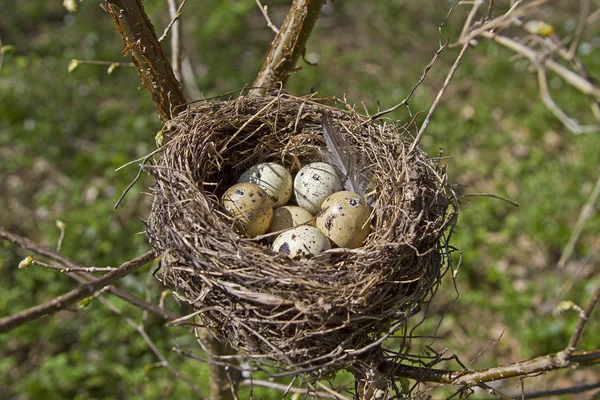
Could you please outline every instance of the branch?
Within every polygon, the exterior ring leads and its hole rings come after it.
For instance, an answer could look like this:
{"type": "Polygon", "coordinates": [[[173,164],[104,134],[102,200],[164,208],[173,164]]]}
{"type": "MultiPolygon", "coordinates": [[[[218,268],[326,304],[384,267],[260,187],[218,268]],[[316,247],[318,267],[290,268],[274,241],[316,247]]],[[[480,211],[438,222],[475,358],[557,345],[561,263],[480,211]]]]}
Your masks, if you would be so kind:
{"type": "MultiPolygon", "coordinates": [[[[41,304],[0,319],[0,333],[9,331],[28,322],[59,311],[69,306],[103,288],[113,282],[129,274],[155,258],[154,252],[150,251],[124,263],[118,268],[113,271],[106,274],[101,277],[80,286],[65,294],[41,304]]],[[[5,238],[5,232],[0,230],[0,237],[5,238]]]]}
{"type": "Polygon", "coordinates": [[[270,45],[263,60],[262,68],[252,86],[258,88],[250,92],[250,95],[265,95],[269,88],[275,87],[277,82],[284,84],[288,77],[294,70],[297,61],[304,50],[309,37],[318,17],[325,0],[294,0],[291,8],[287,15],[285,20],[274,40],[270,45]]]}
{"type": "Polygon", "coordinates": [[[386,362],[380,367],[391,372],[394,376],[414,379],[420,381],[441,383],[465,386],[473,386],[482,383],[523,376],[581,365],[591,365],[600,363],[600,350],[573,352],[568,358],[563,351],[553,354],[502,366],[473,371],[454,371],[410,366],[386,362]]]}
{"type": "MultiPolygon", "coordinates": [[[[0,238],[7,240],[17,246],[35,253],[58,263],[69,269],[76,269],[74,270],[86,269],[83,265],[79,264],[67,257],[46,247],[41,246],[34,242],[26,238],[9,232],[0,227],[0,238]]],[[[106,288],[112,294],[135,306],[152,313],[168,321],[179,318],[179,315],[163,309],[153,304],[146,302],[131,294],[115,287],[111,285],[106,288]]],[[[95,280],[96,276],[83,272],[81,273],[66,273],[70,276],[82,283],[95,280]]]]}
{"type": "Polygon", "coordinates": [[[480,36],[490,39],[503,46],[529,59],[534,65],[539,63],[563,78],[567,83],[585,94],[593,97],[597,100],[600,100],[600,88],[584,78],[553,60],[545,58],[538,52],[516,41],[505,36],[495,34],[491,32],[483,31],[480,36]]]}
{"type": "Polygon", "coordinates": [[[150,92],[160,118],[164,122],[183,111],[186,100],[180,84],[175,77],[173,70],[164,51],[159,42],[151,22],[144,11],[141,0],[106,0],[103,8],[111,15],[122,38],[125,46],[124,54],[130,52],[134,63],[144,86],[150,92]]]}

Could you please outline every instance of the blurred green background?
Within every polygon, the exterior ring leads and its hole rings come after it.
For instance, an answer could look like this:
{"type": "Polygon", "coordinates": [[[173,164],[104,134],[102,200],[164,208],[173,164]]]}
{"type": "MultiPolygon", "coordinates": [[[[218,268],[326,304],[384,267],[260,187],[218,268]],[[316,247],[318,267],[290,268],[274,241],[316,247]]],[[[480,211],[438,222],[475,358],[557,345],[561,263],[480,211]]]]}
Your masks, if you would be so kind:
{"type": "MultiPolygon", "coordinates": [[[[555,267],[600,171],[600,134],[573,136],[540,102],[536,80],[527,63],[493,43],[481,42],[467,53],[421,144],[431,156],[441,148],[453,158],[447,161],[450,179],[458,193],[493,193],[519,202],[519,208],[492,198],[465,198],[452,244],[462,250],[462,262],[456,283],[460,297],[447,312],[457,293],[448,274],[417,334],[431,336],[443,315],[433,347],[456,355],[471,368],[481,368],[562,350],[577,320],[575,313],[555,314],[556,303],[567,299],[583,305],[598,284],[598,246],[600,222],[597,204],[565,269],[555,267]],[[502,335],[500,341],[478,354],[502,335]]],[[[67,226],[62,253],[88,266],[115,266],[147,250],[141,221],[148,213],[150,200],[144,189],[152,182],[144,176],[116,212],[112,205],[137,172],[134,165],[115,173],[116,168],[155,149],[154,136],[161,127],[150,99],[133,68],[122,66],[109,75],[106,66],[82,65],[69,74],[66,67],[71,59],[128,62],[121,54],[122,42],[110,17],[93,1],[81,2],[76,13],[68,13],[60,2],[1,2],[0,37],[4,45],[14,45],[14,52],[5,55],[0,73],[0,226],[55,248],[60,233],[55,221],[62,220],[67,226]]],[[[0,399],[126,399],[187,398],[194,393],[166,369],[146,367],[158,360],[139,335],[97,300],[81,310],[67,310],[26,325],[0,337],[0,399]]],[[[317,67],[301,61],[302,70],[290,77],[288,91],[300,95],[315,91],[340,97],[372,112],[395,105],[409,93],[438,46],[438,28],[452,2],[431,0],[371,2],[348,0],[325,5],[305,54],[317,67]]],[[[253,81],[272,35],[253,0],[188,2],[183,11],[183,42],[199,87],[206,98],[239,89],[253,81]]],[[[18,262],[29,253],[0,242],[0,316],[5,316],[69,291],[76,283],[64,274],[36,267],[18,271],[18,262]]],[[[162,327],[161,319],[145,316],[145,329],[171,363],[207,391],[207,366],[169,351],[174,347],[197,351],[194,338],[185,331],[162,327]]],[[[427,111],[459,49],[446,49],[410,102],[411,112],[427,111]]],[[[589,100],[553,75],[548,78],[555,99],[574,117],[591,124],[589,100]]],[[[598,368],[558,372],[525,382],[529,391],[594,381],[598,368]]],[[[151,275],[151,265],[120,281],[119,286],[156,304],[164,288],[151,275]]],[[[560,2],[543,14],[561,36],[572,33],[578,17],[578,2],[560,2]]],[[[586,30],[579,55],[593,77],[600,78],[600,25],[586,30]]],[[[166,1],[147,0],[144,4],[159,34],[169,22],[166,1]]],[[[469,8],[458,7],[443,27],[442,37],[456,40],[469,8]]],[[[581,342],[581,348],[600,348],[600,318],[595,314],[581,342]]],[[[290,1],[265,1],[275,24],[281,24],[290,1]]],[[[138,323],[143,314],[115,298],[109,300],[138,323]]],[[[254,389],[255,398],[281,399],[281,392],[254,389]]],[[[179,314],[185,311],[169,296],[165,306],[179,314]]],[[[521,393],[513,381],[500,385],[510,393],[521,393]]],[[[388,116],[408,121],[406,108],[388,116]]],[[[414,340],[413,353],[432,342],[414,340]]],[[[340,375],[339,382],[349,382],[348,375],[340,375]]],[[[239,398],[251,396],[246,389],[239,398]]]]}

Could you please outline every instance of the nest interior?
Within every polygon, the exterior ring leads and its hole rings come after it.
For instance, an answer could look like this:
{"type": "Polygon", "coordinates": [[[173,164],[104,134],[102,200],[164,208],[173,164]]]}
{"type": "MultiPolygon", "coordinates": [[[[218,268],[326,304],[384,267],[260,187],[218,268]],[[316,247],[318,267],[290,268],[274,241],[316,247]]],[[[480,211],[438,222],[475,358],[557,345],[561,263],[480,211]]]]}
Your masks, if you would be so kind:
{"type": "Polygon", "coordinates": [[[161,256],[162,280],[173,288],[178,298],[192,306],[201,325],[206,327],[220,340],[229,344],[251,358],[276,361],[279,366],[292,370],[328,372],[348,366],[356,358],[378,347],[384,338],[403,324],[434,291],[445,268],[444,233],[455,216],[448,196],[445,170],[419,149],[408,153],[412,140],[399,123],[373,123],[345,105],[328,105],[314,99],[279,95],[267,97],[241,97],[234,100],[206,102],[181,114],[164,128],[171,138],[154,164],[145,168],[155,177],[152,210],[146,225],[152,246],[161,256]],[[325,143],[322,136],[322,112],[328,109],[336,127],[340,129],[361,159],[361,164],[370,176],[370,192],[376,201],[372,211],[372,232],[361,249],[333,253],[329,259],[292,260],[271,250],[267,242],[242,237],[232,229],[233,224],[220,205],[220,197],[246,169],[260,162],[271,161],[280,163],[294,173],[308,163],[321,160],[325,143]]]}

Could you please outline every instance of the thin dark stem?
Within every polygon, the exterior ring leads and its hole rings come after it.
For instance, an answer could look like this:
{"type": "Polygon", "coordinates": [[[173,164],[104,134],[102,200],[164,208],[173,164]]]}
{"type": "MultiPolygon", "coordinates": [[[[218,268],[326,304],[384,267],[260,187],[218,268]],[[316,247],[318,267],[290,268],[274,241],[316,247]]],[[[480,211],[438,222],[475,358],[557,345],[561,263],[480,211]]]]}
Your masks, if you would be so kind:
{"type": "Polygon", "coordinates": [[[552,396],[558,396],[568,394],[572,394],[581,393],[592,390],[600,388],[600,382],[598,382],[593,384],[576,386],[568,388],[561,389],[557,389],[545,391],[533,392],[528,394],[516,396],[513,397],[514,400],[527,400],[541,398],[549,398],[552,396]]]}

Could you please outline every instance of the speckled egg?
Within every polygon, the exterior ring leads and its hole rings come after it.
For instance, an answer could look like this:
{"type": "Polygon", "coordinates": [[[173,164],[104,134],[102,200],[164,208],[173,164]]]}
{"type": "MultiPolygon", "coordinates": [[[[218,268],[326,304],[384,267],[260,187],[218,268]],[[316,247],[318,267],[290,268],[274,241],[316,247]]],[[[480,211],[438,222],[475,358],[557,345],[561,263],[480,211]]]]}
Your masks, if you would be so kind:
{"type": "Polygon", "coordinates": [[[343,189],[342,183],[334,168],[329,164],[321,162],[316,162],[307,165],[299,171],[294,180],[294,191],[296,202],[299,206],[314,214],[318,213],[324,200],[330,195],[343,189]]]}
{"type": "Polygon", "coordinates": [[[269,229],[273,214],[273,203],[269,195],[260,186],[250,183],[240,183],[233,186],[226,191],[222,198],[222,204],[228,214],[235,218],[238,230],[249,237],[253,237],[264,233],[269,229]]]}
{"type": "Polygon", "coordinates": [[[313,215],[303,208],[296,206],[283,206],[285,207],[280,207],[274,210],[271,226],[269,228],[269,232],[276,232],[287,229],[307,223],[308,223],[313,219],[313,215]]]}
{"type": "Polygon", "coordinates": [[[328,238],[318,229],[314,227],[306,225],[302,225],[284,232],[277,237],[272,246],[272,250],[286,255],[293,259],[316,256],[326,250],[330,250],[331,246],[328,238]]]}
{"type": "Polygon", "coordinates": [[[323,203],[321,207],[321,211],[316,219],[316,227],[322,231],[336,246],[343,248],[354,248],[361,247],[371,230],[370,223],[370,211],[364,199],[356,193],[348,191],[340,191],[329,196],[323,203]]]}
{"type": "Polygon", "coordinates": [[[271,162],[257,164],[243,173],[238,180],[238,183],[248,182],[256,184],[261,187],[264,191],[270,195],[274,203],[274,207],[278,207],[287,204],[291,197],[293,184],[292,177],[288,170],[278,164],[271,162]]]}

